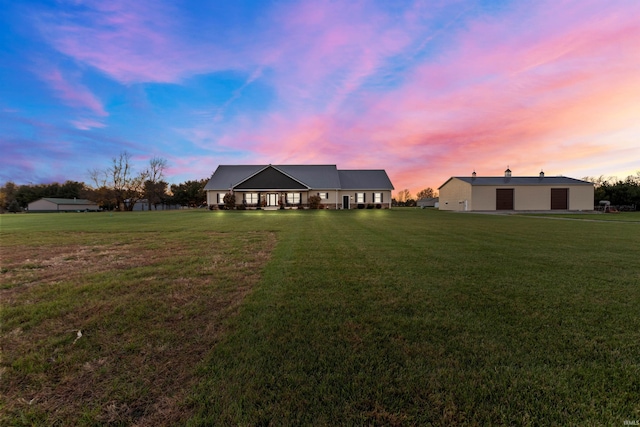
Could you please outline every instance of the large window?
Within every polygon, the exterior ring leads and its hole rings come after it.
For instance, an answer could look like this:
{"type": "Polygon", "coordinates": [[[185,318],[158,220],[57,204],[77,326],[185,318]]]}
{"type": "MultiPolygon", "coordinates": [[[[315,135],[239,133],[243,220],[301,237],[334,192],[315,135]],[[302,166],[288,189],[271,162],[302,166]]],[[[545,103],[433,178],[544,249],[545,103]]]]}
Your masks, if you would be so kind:
{"type": "Polygon", "coordinates": [[[258,204],[259,200],[259,198],[258,193],[246,193],[245,196],[245,202],[248,204],[258,204]]]}
{"type": "Polygon", "coordinates": [[[286,202],[290,204],[299,204],[301,199],[301,197],[300,193],[287,193],[286,198],[286,202]]]}
{"type": "Polygon", "coordinates": [[[319,196],[321,200],[327,200],[328,198],[328,193],[324,192],[320,192],[322,193],[318,193],[319,196]]]}
{"type": "Polygon", "coordinates": [[[224,204],[224,197],[226,193],[218,193],[218,204],[224,204]]]}
{"type": "Polygon", "coordinates": [[[382,203],[382,193],[373,193],[373,202],[376,203],[382,203]]]}
{"type": "Polygon", "coordinates": [[[365,193],[356,193],[356,203],[365,203],[365,193]]]}

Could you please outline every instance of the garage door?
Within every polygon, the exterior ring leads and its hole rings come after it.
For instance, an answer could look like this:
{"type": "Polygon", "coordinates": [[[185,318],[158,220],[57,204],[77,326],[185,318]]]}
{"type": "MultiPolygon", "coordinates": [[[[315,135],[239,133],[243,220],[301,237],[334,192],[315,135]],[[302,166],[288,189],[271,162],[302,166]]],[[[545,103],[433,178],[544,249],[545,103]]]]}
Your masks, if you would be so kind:
{"type": "Polygon", "coordinates": [[[568,210],[568,188],[557,188],[555,189],[551,189],[551,210],[568,210]]]}
{"type": "Polygon", "coordinates": [[[496,189],[496,210],[514,210],[514,189],[496,189]]]}

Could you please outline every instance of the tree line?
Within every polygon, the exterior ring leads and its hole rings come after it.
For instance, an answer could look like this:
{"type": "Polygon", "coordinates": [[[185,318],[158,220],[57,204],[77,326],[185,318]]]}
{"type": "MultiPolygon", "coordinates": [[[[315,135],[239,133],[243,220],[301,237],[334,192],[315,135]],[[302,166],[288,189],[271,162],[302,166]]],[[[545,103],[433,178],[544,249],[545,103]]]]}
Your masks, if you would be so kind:
{"type": "MultiPolygon", "coordinates": [[[[139,171],[133,169],[130,153],[123,152],[117,157],[112,158],[109,167],[87,171],[91,184],[74,181],[62,183],[18,185],[12,182],[6,182],[0,189],[0,212],[18,212],[26,209],[29,203],[44,198],[87,199],[98,204],[104,210],[132,211],[137,204],[144,200],[147,210],[155,210],[170,206],[198,207],[206,204],[206,193],[204,188],[209,179],[189,180],[179,184],[168,184],[165,180],[166,160],[158,157],[152,158],[146,167],[139,171]]],[[[640,170],[622,181],[614,177],[586,177],[582,179],[594,183],[594,207],[601,201],[609,201],[612,205],[636,210],[640,208],[640,170]]],[[[392,200],[392,206],[416,206],[419,199],[438,197],[438,192],[428,187],[416,193],[415,199],[408,189],[400,190],[392,200]]]]}
{"type": "Polygon", "coordinates": [[[417,206],[417,201],[421,199],[438,197],[438,192],[431,188],[432,187],[427,187],[417,193],[415,199],[412,195],[409,189],[400,190],[392,200],[392,206],[398,206],[413,207],[417,206]]]}
{"type": "Polygon", "coordinates": [[[170,185],[165,180],[166,160],[158,157],[152,158],[147,166],[138,172],[133,167],[130,153],[123,152],[117,157],[112,158],[110,165],[103,169],[95,169],[88,171],[90,184],[74,181],[67,181],[63,183],[18,185],[12,182],[6,182],[0,189],[0,211],[18,212],[27,208],[29,203],[44,198],[86,199],[96,203],[104,210],[131,211],[138,204],[144,202],[147,210],[155,210],[170,206],[185,206],[194,207],[206,205],[206,193],[204,188],[209,179],[192,180],[170,185]]]}
{"type": "Polygon", "coordinates": [[[608,201],[613,205],[619,207],[624,207],[630,210],[636,210],[640,209],[640,169],[633,175],[628,176],[623,181],[614,177],[606,177],[602,176],[596,177],[586,177],[582,179],[593,183],[595,188],[594,193],[594,205],[598,205],[600,201],[608,201]]]}

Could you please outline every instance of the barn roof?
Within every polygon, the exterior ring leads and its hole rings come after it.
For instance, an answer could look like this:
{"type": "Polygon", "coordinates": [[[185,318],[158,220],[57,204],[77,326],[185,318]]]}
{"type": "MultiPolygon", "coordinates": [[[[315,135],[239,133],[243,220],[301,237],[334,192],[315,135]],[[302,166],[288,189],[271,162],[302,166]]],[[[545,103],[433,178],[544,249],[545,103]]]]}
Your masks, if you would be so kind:
{"type": "Polygon", "coordinates": [[[439,187],[440,188],[447,184],[450,180],[455,178],[470,184],[473,186],[512,186],[516,185],[521,186],[558,185],[594,185],[591,182],[563,176],[556,176],[510,177],[505,176],[487,177],[458,177],[450,177],[446,182],[439,187]]]}

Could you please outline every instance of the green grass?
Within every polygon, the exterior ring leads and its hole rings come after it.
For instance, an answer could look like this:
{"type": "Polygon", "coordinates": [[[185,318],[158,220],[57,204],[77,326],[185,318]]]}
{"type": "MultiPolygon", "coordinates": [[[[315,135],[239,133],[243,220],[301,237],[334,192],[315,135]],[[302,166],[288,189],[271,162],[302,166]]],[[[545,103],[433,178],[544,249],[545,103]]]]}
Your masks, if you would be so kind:
{"type": "Polygon", "coordinates": [[[640,420],[640,267],[640,225],[626,222],[556,221],[536,217],[457,214],[428,210],[395,210],[388,211],[182,212],[112,214],[2,215],[2,297],[2,334],[8,341],[2,353],[5,424],[41,424],[160,423],[198,425],[337,425],[622,425],[625,420],[640,420]],[[84,379],[106,392],[74,394],[69,388],[84,379]],[[57,261],[68,267],[69,278],[51,275],[57,261]],[[162,407],[173,408],[163,419],[152,417],[162,407]],[[78,408],[64,402],[67,394],[79,400],[78,408]],[[73,345],[77,328],[87,332],[73,345]],[[57,257],[42,256],[64,246],[57,257]]]}
{"type": "Polygon", "coordinates": [[[574,213],[552,214],[548,213],[540,214],[521,214],[523,215],[538,216],[567,219],[573,219],[591,221],[608,221],[631,222],[640,222],[640,212],[628,212],[604,213],[598,212],[600,213],[574,213]]]}

